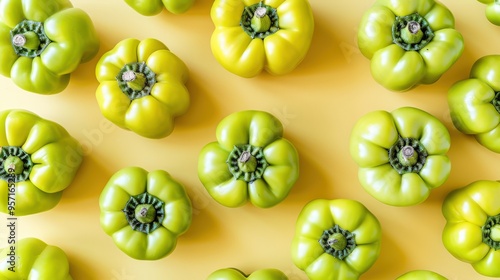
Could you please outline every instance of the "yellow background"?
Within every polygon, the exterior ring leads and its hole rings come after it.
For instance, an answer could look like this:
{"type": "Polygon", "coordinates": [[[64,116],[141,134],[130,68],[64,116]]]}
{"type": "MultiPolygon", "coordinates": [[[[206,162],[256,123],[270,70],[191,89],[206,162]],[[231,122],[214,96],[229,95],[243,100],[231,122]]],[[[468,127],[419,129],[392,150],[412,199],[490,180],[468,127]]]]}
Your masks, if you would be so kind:
{"type": "MultiPolygon", "coordinates": [[[[468,264],[457,260],[446,251],[440,240],[444,221],[441,212],[441,203],[449,191],[480,179],[497,180],[500,156],[482,147],[471,137],[458,132],[451,122],[446,99],[447,91],[454,82],[467,78],[471,65],[483,55],[496,54],[500,44],[500,28],[488,22],[484,15],[485,5],[473,0],[442,0],[455,16],[456,27],[464,37],[465,49],[460,59],[438,82],[402,93],[388,91],[373,81],[369,68],[369,60],[362,56],[356,45],[357,26],[364,11],[372,5],[373,0],[310,0],[315,19],[315,31],[310,51],[298,68],[289,75],[274,77],[266,74],[250,79],[240,78],[223,69],[212,56],[209,44],[213,26],[209,13],[213,1],[199,0],[186,14],[176,15],[166,12],[150,17],[142,16],[127,6],[123,0],[72,0],[74,6],[84,9],[93,20],[101,39],[101,50],[92,61],[81,65],[72,75],[70,84],[61,94],[46,96],[26,92],[16,87],[10,79],[0,76],[1,94],[0,109],[23,108],[60,123],[85,146],[84,162],[73,184],[66,190],[60,203],[50,211],[18,219],[18,238],[33,236],[60,247],[68,254],[74,279],[136,280],[152,279],[202,280],[218,268],[237,267],[248,273],[261,268],[272,267],[282,270],[292,280],[307,279],[304,273],[295,267],[291,260],[290,247],[298,214],[307,201],[317,198],[348,198],[360,201],[378,217],[383,228],[381,255],[374,265],[361,279],[392,279],[410,270],[427,269],[435,271],[451,279],[484,279],[468,264]],[[433,114],[447,126],[453,140],[449,154],[452,164],[452,172],[446,183],[432,192],[428,200],[417,206],[399,208],[385,205],[368,195],[358,183],[357,168],[348,151],[350,131],[358,118],[371,111],[381,109],[390,111],[402,106],[414,106],[433,114]],[[215,140],[215,128],[220,120],[231,113],[247,109],[266,110],[282,120],[286,137],[294,143],[300,154],[300,178],[287,199],[272,209],[259,209],[250,205],[233,209],[221,206],[211,199],[197,178],[197,155],[205,144],[215,140]],[[175,130],[169,137],[159,140],[147,139],[116,127],[102,117],[94,96],[97,85],[94,70],[99,57],[121,40],[130,37],[141,39],[152,37],[161,40],[188,65],[190,72],[189,88],[192,103],[188,112],[177,120],[175,130]],[[188,232],[180,237],[175,251],[166,258],[156,261],[140,261],[132,259],[120,251],[100,228],[98,198],[103,187],[113,173],[124,167],[133,165],[149,170],[164,169],[185,185],[193,203],[194,211],[193,222],[188,232]]],[[[0,235],[7,237],[7,227],[1,226],[0,235]]],[[[6,238],[0,237],[3,246],[6,238]]]]}

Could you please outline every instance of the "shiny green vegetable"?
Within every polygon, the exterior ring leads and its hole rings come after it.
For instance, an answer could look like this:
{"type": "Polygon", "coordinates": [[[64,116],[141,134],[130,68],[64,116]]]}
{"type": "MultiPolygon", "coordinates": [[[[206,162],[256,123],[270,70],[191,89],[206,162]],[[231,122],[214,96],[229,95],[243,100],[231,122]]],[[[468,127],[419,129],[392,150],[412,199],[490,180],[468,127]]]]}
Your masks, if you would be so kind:
{"type": "Polygon", "coordinates": [[[446,280],[448,279],[439,274],[432,271],[426,270],[415,270],[406,273],[395,279],[398,280],[446,280]]]}
{"type": "Polygon", "coordinates": [[[446,127],[436,118],[428,113],[414,107],[403,107],[390,112],[379,110],[368,113],[359,119],[351,132],[350,149],[351,156],[359,167],[358,176],[360,183],[369,194],[385,204],[396,206],[406,206],[415,205],[425,201],[430,194],[431,190],[442,185],[447,179],[451,170],[451,164],[447,154],[450,147],[450,136],[446,127]]]}
{"type": "Polygon", "coordinates": [[[283,138],[283,126],[277,118],[267,112],[251,110],[235,112],[223,119],[217,127],[216,134],[217,142],[208,143],[200,152],[198,164],[198,177],[211,196],[222,205],[229,207],[239,207],[250,201],[253,205],[264,208],[271,207],[279,203],[285,199],[299,177],[299,163],[298,154],[294,146],[287,140],[283,138]]]}
{"type": "Polygon", "coordinates": [[[462,36],[454,27],[455,21],[451,12],[439,2],[432,0],[378,0],[364,13],[359,26],[357,39],[359,48],[363,55],[371,60],[371,73],[375,80],[384,87],[393,91],[406,91],[420,84],[430,84],[435,82],[458,60],[464,49],[464,41],[462,36]]]}
{"type": "Polygon", "coordinates": [[[253,280],[288,280],[288,277],[284,273],[279,270],[270,268],[262,269],[255,271],[249,275],[248,275],[237,269],[233,268],[226,268],[215,271],[208,276],[207,280],[246,280],[244,279],[253,280]]]}
{"type": "Polygon", "coordinates": [[[174,118],[181,115],[188,111],[190,103],[189,93],[185,85],[188,79],[189,74],[187,66],[160,41],[150,38],[141,41],[130,38],[121,41],[111,50],[107,52],[101,57],[96,66],[96,77],[100,84],[96,91],[96,98],[102,114],[109,120],[120,127],[134,132],[144,137],[156,139],[166,137],[174,130],[174,118]]]}
{"type": "Polygon", "coordinates": [[[475,62],[471,68],[469,78],[455,83],[448,91],[448,104],[452,120],[455,127],[463,133],[473,135],[478,142],[485,147],[493,152],[500,153],[500,59],[500,55],[488,55],[482,57],[475,62]]]}
{"type": "Polygon", "coordinates": [[[0,252],[0,279],[5,280],[31,279],[44,280],[72,280],[70,273],[69,261],[66,254],[61,248],[47,244],[41,240],[36,238],[24,238],[10,244],[0,252]]]}
{"type": "Polygon", "coordinates": [[[90,18],[82,9],[72,7],[70,0],[1,0],[0,5],[0,74],[11,78],[16,85],[27,91],[43,94],[53,94],[58,93],[65,89],[69,82],[71,73],[75,71],[79,64],[91,60],[97,53],[99,49],[99,38],[90,18]]]}
{"type": "Polygon", "coordinates": [[[323,199],[316,199],[306,204],[297,218],[295,234],[292,241],[291,250],[292,259],[296,266],[305,272],[310,280],[352,280],[357,279],[364,273],[369,270],[378,258],[380,253],[382,232],[380,222],[367,208],[358,201],[346,199],[327,200],[323,199]]]}
{"type": "Polygon", "coordinates": [[[147,16],[151,16],[156,15],[160,13],[165,9],[170,12],[174,14],[179,14],[184,13],[190,9],[195,2],[195,0],[125,0],[126,3],[137,12],[143,15],[147,16]]]}
{"type": "Polygon", "coordinates": [[[500,277],[500,196],[500,182],[496,181],[480,180],[472,183],[464,187],[456,189],[450,192],[445,199],[442,206],[442,212],[446,221],[442,236],[443,243],[446,249],[455,257],[463,262],[470,263],[475,270],[480,274],[491,277],[500,277]]]}
{"type": "Polygon", "coordinates": [[[102,191],[99,199],[100,213],[100,224],[104,231],[111,236],[119,249],[134,259],[147,260],[156,260],[167,256],[175,249],[178,237],[187,231],[191,224],[192,216],[191,202],[183,186],[172,178],[170,174],[161,170],[150,172],[138,167],[128,167],[120,170],[112,176],[102,191]]]}
{"type": "Polygon", "coordinates": [[[485,15],[488,20],[489,21],[493,24],[498,25],[500,26],[500,2],[497,0],[477,0],[480,2],[484,4],[486,4],[485,15]]]}
{"type": "Polygon", "coordinates": [[[0,198],[0,211],[13,216],[20,216],[33,214],[49,210],[57,205],[61,198],[63,192],[72,182],[83,160],[83,153],[81,145],[59,124],[42,118],[34,113],[24,110],[8,110],[0,112],[0,198]]]}
{"type": "Polygon", "coordinates": [[[308,52],[314,34],[314,22],[313,13],[308,0],[281,0],[277,1],[267,0],[214,0],[211,10],[211,18],[214,24],[215,28],[211,38],[211,46],[212,52],[217,61],[227,70],[236,75],[247,78],[253,77],[265,71],[273,75],[283,75],[291,72],[302,62],[308,52]]]}

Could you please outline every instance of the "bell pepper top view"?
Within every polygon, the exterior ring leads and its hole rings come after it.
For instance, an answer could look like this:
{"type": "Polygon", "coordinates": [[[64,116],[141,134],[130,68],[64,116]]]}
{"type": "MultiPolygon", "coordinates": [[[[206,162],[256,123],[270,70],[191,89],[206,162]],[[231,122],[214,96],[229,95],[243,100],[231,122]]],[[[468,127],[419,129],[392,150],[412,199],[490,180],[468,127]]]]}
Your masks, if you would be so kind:
{"type": "Polygon", "coordinates": [[[247,78],[253,77],[265,71],[273,75],[284,75],[295,69],[305,57],[309,49],[312,40],[314,28],[314,20],[312,10],[307,0],[280,0],[276,1],[266,0],[215,0],[212,6],[211,15],[215,28],[211,38],[211,46],[212,52],[217,61],[228,71],[239,76],[247,78]]]}
{"type": "Polygon", "coordinates": [[[435,82],[458,60],[464,49],[464,41],[462,35],[454,28],[455,22],[453,14],[440,2],[432,0],[377,0],[364,14],[359,25],[357,37],[358,46],[362,54],[370,60],[370,67],[373,78],[382,86],[393,91],[406,91],[420,84],[431,84],[435,82]]]}
{"type": "Polygon", "coordinates": [[[59,202],[65,189],[72,183],[83,160],[83,152],[80,143],[70,135],[61,125],[43,118],[29,111],[17,109],[0,111],[0,196],[4,198],[0,200],[0,211],[11,215],[20,216],[28,215],[46,211],[56,206],[59,202]]]}
{"type": "Polygon", "coordinates": [[[292,241],[291,250],[292,259],[295,265],[306,273],[310,280],[355,280],[371,268],[380,255],[382,231],[380,223],[376,217],[362,204],[356,200],[344,199],[329,200],[325,199],[315,199],[305,205],[297,218],[295,233],[292,241]]]}
{"type": "Polygon", "coordinates": [[[191,202],[184,187],[165,171],[159,170],[149,172],[139,167],[126,167],[114,173],[102,191],[99,199],[100,213],[100,224],[105,233],[112,237],[117,247],[132,258],[140,260],[157,260],[163,258],[172,253],[176,246],[178,237],[187,231],[191,225],[192,215],[192,209],[191,202]]]}
{"type": "Polygon", "coordinates": [[[350,144],[350,152],[353,159],[358,166],[358,178],[363,188],[376,199],[386,204],[396,206],[406,206],[415,205],[425,201],[430,194],[431,190],[442,185],[447,179],[451,170],[451,162],[447,155],[451,144],[450,135],[446,127],[437,118],[422,110],[412,107],[402,107],[390,112],[379,110],[370,112],[361,117],[356,123],[351,133],[350,144]]]}
{"type": "Polygon", "coordinates": [[[98,35],[91,19],[83,10],[73,7],[70,1],[64,0],[48,0],[44,1],[32,0],[1,0],[0,5],[0,74],[11,78],[16,85],[27,91],[42,94],[53,94],[61,92],[68,86],[71,73],[75,71],[79,64],[90,61],[98,52],[100,44],[98,35]]]}
{"type": "Polygon", "coordinates": [[[188,69],[184,62],[169,50],[165,44],[156,39],[150,38],[142,40],[128,38],[117,43],[114,48],[103,54],[96,66],[96,75],[99,85],[95,94],[100,110],[105,117],[116,125],[124,129],[132,131],[143,137],[156,139],[163,138],[171,134],[174,128],[174,122],[175,118],[187,112],[190,104],[190,97],[186,84],[189,74],[188,69]]]}
{"type": "Polygon", "coordinates": [[[285,199],[298,179],[299,173],[299,157],[297,151],[290,141],[283,138],[283,127],[280,121],[269,113],[263,111],[247,110],[233,113],[223,119],[217,127],[216,132],[217,141],[209,143],[203,147],[199,155],[198,166],[198,177],[210,195],[219,203],[228,207],[240,207],[250,201],[253,205],[263,208],[268,208],[276,205],[285,199]]]}

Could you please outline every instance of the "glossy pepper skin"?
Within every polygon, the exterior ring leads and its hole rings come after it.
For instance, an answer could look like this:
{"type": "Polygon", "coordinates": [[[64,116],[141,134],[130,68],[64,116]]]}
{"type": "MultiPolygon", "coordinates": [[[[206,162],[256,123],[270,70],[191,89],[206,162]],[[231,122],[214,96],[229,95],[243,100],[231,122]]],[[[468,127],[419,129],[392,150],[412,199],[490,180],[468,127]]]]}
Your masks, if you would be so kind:
{"type": "Polygon", "coordinates": [[[447,154],[450,147],[450,136],[448,130],[438,119],[426,112],[413,107],[403,107],[390,112],[379,110],[371,112],[361,117],[355,125],[351,133],[350,146],[350,153],[355,162],[359,166],[358,177],[361,184],[368,193],[378,200],[386,204],[396,206],[408,206],[418,204],[426,200],[432,189],[441,186],[447,179],[451,170],[451,164],[447,154]]]}
{"type": "Polygon", "coordinates": [[[448,279],[439,274],[432,271],[426,270],[413,270],[415,271],[410,271],[396,278],[396,280],[446,280],[448,279]]]}
{"type": "Polygon", "coordinates": [[[112,50],[107,52],[101,57],[96,66],[96,77],[100,84],[96,91],[96,98],[102,114],[109,120],[121,128],[130,130],[144,137],[157,139],[167,137],[174,130],[174,118],[187,112],[190,102],[190,97],[186,84],[189,75],[187,66],[161,42],[153,38],[149,38],[141,41],[133,38],[121,40],[112,50]]]}
{"type": "Polygon", "coordinates": [[[295,265],[306,273],[310,280],[352,280],[357,279],[371,267],[379,257],[381,244],[381,226],[378,220],[364,205],[357,201],[348,199],[337,199],[331,200],[317,199],[311,201],[304,206],[297,219],[295,234],[292,241],[291,250],[292,259],[295,265]]]}
{"type": "Polygon", "coordinates": [[[298,154],[293,144],[283,137],[283,127],[280,121],[269,113],[263,111],[247,110],[234,113],[224,118],[217,127],[216,132],[217,141],[210,143],[203,147],[199,155],[198,168],[198,177],[211,196],[219,203],[228,207],[238,207],[250,202],[257,207],[266,208],[274,206],[285,199],[299,177],[299,161],[298,154]]]}
{"type": "Polygon", "coordinates": [[[212,52],[217,61],[228,71],[242,77],[251,78],[265,71],[273,75],[284,75],[295,69],[305,57],[309,49],[313,35],[314,27],[314,20],[312,10],[307,0],[280,0],[276,1],[264,0],[215,0],[211,9],[211,17],[215,27],[211,40],[211,46],[212,52]]]}
{"type": "Polygon", "coordinates": [[[471,69],[469,78],[455,83],[448,91],[448,104],[450,111],[451,118],[455,127],[463,133],[473,135],[478,142],[485,147],[493,152],[500,153],[500,95],[498,94],[500,91],[500,55],[487,55],[477,60],[473,65],[471,69]]]}
{"type": "Polygon", "coordinates": [[[486,6],[485,15],[488,20],[489,21],[493,24],[500,26],[500,2],[497,0],[477,0],[480,2],[487,5],[486,6]]]}
{"type": "Polygon", "coordinates": [[[443,243],[446,249],[455,257],[463,262],[470,263],[475,270],[480,274],[491,277],[500,277],[500,266],[498,265],[500,261],[500,182],[496,181],[480,180],[471,183],[464,187],[456,189],[450,192],[445,199],[442,206],[442,212],[446,221],[442,236],[443,243]]]}
{"type": "Polygon", "coordinates": [[[97,53],[99,49],[99,38],[90,18],[82,9],[72,7],[71,1],[63,0],[1,0],[0,5],[0,62],[0,74],[11,78],[16,85],[27,91],[42,94],[54,94],[60,92],[66,88],[70,79],[70,75],[79,65],[92,59],[97,53]]]}
{"type": "Polygon", "coordinates": [[[191,224],[192,216],[191,202],[183,186],[179,183],[166,171],[158,170],[149,172],[139,167],[126,167],[115,173],[110,179],[102,191],[99,199],[100,213],[100,223],[105,233],[112,237],[118,248],[132,258],[142,260],[156,260],[167,256],[175,249],[178,237],[187,231],[191,224]]]}
{"type": "Polygon", "coordinates": [[[18,240],[15,245],[9,245],[0,252],[0,279],[4,280],[13,279],[37,279],[66,280],[72,280],[68,258],[64,251],[59,247],[47,244],[43,241],[39,239],[30,237],[18,240]]]}
{"type": "Polygon", "coordinates": [[[217,270],[210,274],[206,280],[288,280],[288,277],[281,271],[277,269],[268,268],[257,270],[252,273],[248,275],[237,269],[233,268],[225,268],[217,270]]]}
{"type": "Polygon", "coordinates": [[[145,16],[151,16],[156,15],[160,13],[165,9],[170,12],[174,14],[181,14],[188,11],[192,6],[196,0],[125,0],[126,3],[137,12],[145,16]]]}
{"type": "Polygon", "coordinates": [[[371,60],[370,68],[373,78],[382,86],[393,91],[406,91],[420,84],[431,84],[437,81],[460,57],[464,48],[464,41],[462,36],[454,27],[455,21],[451,12],[439,2],[432,0],[377,0],[372,7],[365,12],[359,26],[357,39],[359,48],[363,55],[371,60]]]}
{"type": "Polygon", "coordinates": [[[49,210],[57,205],[62,196],[63,190],[69,186],[75,177],[83,159],[83,154],[81,146],[63,127],[56,123],[42,118],[34,113],[24,110],[14,109],[0,112],[0,196],[7,199],[0,199],[0,211],[11,215],[20,216],[33,214],[49,210]]]}

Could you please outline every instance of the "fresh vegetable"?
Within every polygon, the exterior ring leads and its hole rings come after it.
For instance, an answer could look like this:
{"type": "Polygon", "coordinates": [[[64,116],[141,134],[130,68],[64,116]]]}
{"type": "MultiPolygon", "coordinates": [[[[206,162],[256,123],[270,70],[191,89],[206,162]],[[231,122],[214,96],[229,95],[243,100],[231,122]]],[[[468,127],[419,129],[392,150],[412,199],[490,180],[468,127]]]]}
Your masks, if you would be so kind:
{"type": "Polygon", "coordinates": [[[487,5],[486,6],[485,15],[486,17],[491,23],[496,25],[500,25],[500,2],[497,0],[477,0],[480,2],[487,5]]]}
{"type": "Polygon", "coordinates": [[[223,268],[225,269],[220,269],[212,273],[208,276],[207,280],[246,280],[244,279],[253,280],[288,280],[288,277],[284,273],[279,270],[271,268],[262,269],[255,271],[249,275],[248,275],[237,269],[233,268],[223,268]]]}
{"type": "Polygon", "coordinates": [[[149,172],[139,167],[126,167],[115,173],[110,179],[102,191],[99,201],[100,211],[100,224],[104,231],[111,236],[119,249],[134,259],[147,260],[156,260],[167,256],[175,249],[178,237],[187,231],[191,224],[192,216],[191,202],[183,186],[174,179],[167,171],[159,170],[149,172]]]}
{"type": "Polygon", "coordinates": [[[39,239],[30,237],[21,239],[14,243],[10,244],[0,252],[0,279],[4,280],[13,279],[40,279],[63,280],[72,280],[70,272],[69,262],[67,256],[63,250],[57,246],[49,245],[39,239]]]}
{"type": "Polygon", "coordinates": [[[448,104],[453,124],[460,131],[466,134],[473,135],[479,143],[493,152],[500,153],[500,84],[499,80],[500,76],[500,55],[488,55],[482,57],[475,62],[471,69],[469,78],[455,83],[448,91],[448,104]]]}
{"type": "Polygon", "coordinates": [[[500,205],[499,201],[500,197],[500,182],[496,181],[480,180],[471,183],[467,186],[456,189],[450,192],[445,199],[442,206],[442,212],[446,220],[446,224],[443,231],[442,238],[445,248],[455,257],[463,262],[470,263],[477,272],[485,276],[494,277],[500,277],[500,205]]]}
{"type": "Polygon", "coordinates": [[[53,94],[58,93],[65,89],[69,82],[71,73],[75,71],[79,64],[91,60],[97,53],[99,49],[99,38],[90,18],[82,9],[72,7],[71,1],[63,0],[1,0],[0,5],[0,74],[11,78],[16,85],[27,91],[43,94],[53,94]]]}
{"type": "Polygon", "coordinates": [[[203,147],[199,155],[198,174],[200,180],[211,196],[219,203],[228,207],[239,207],[250,201],[253,205],[264,208],[272,207],[285,199],[298,178],[299,174],[299,165],[298,154],[294,146],[287,140],[283,138],[283,127],[280,121],[269,113],[262,111],[248,110],[234,113],[224,118],[217,127],[216,132],[217,142],[210,143],[203,147]]]}
{"type": "Polygon", "coordinates": [[[395,279],[398,280],[446,280],[448,279],[439,274],[432,271],[426,270],[415,270],[406,273],[395,279]]]}
{"type": "Polygon", "coordinates": [[[314,22],[312,10],[307,0],[286,0],[274,1],[266,0],[262,1],[256,0],[247,1],[237,0],[215,0],[211,9],[211,17],[215,27],[211,40],[211,46],[212,52],[217,61],[228,71],[239,76],[247,78],[253,77],[259,74],[264,70],[273,75],[284,75],[295,69],[305,57],[309,49],[313,35],[314,27],[314,22]]]}
{"type": "Polygon", "coordinates": [[[450,147],[450,136],[448,130],[437,118],[422,110],[411,107],[403,107],[390,112],[379,110],[368,113],[359,119],[352,130],[350,141],[350,154],[359,167],[358,176],[360,183],[367,192],[375,198],[386,204],[396,206],[408,206],[418,204],[426,200],[432,189],[441,186],[447,179],[451,170],[451,162],[446,154],[450,147]]]}
{"type": "Polygon", "coordinates": [[[143,15],[147,16],[151,16],[156,15],[162,12],[164,8],[168,11],[174,14],[181,14],[187,11],[191,8],[195,1],[196,0],[125,0],[126,3],[137,12],[143,15]]]}
{"type": "Polygon", "coordinates": [[[342,199],[327,200],[323,199],[315,199],[306,204],[297,218],[295,234],[292,241],[291,249],[292,259],[296,266],[305,272],[310,280],[348,280],[357,279],[371,267],[379,257],[381,242],[381,226],[377,218],[362,204],[356,200],[342,199]]]}
{"type": "Polygon", "coordinates": [[[375,80],[384,87],[393,91],[406,91],[420,84],[431,84],[437,81],[460,57],[464,48],[464,41],[462,35],[454,28],[455,20],[449,9],[439,2],[432,0],[377,0],[372,7],[365,12],[360,23],[357,36],[358,44],[360,50],[364,56],[371,60],[371,73],[375,80]]]}
{"type": "Polygon", "coordinates": [[[109,120],[120,127],[134,132],[144,137],[151,138],[162,138],[167,136],[174,130],[174,118],[183,114],[188,110],[190,99],[189,92],[185,85],[188,79],[188,67],[160,41],[150,38],[141,41],[130,38],[121,41],[114,48],[103,55],[98,62],[96,68],[96,77],[100,84],[96,91],[97,102],[103,115],[109,120]]]}
{"type": "Polygon", "coordinates": [[[46,211],[56,206],[60,200],[63,192],[72,182],[81,164],[83,157],[82,147],[63,127],[56,123],[42,118],[34,113],[24,110],[14,110],[0,111],[0,196],[6,199],[0,199],[0,211],[13,216],[22,216],[46,211]]]}

